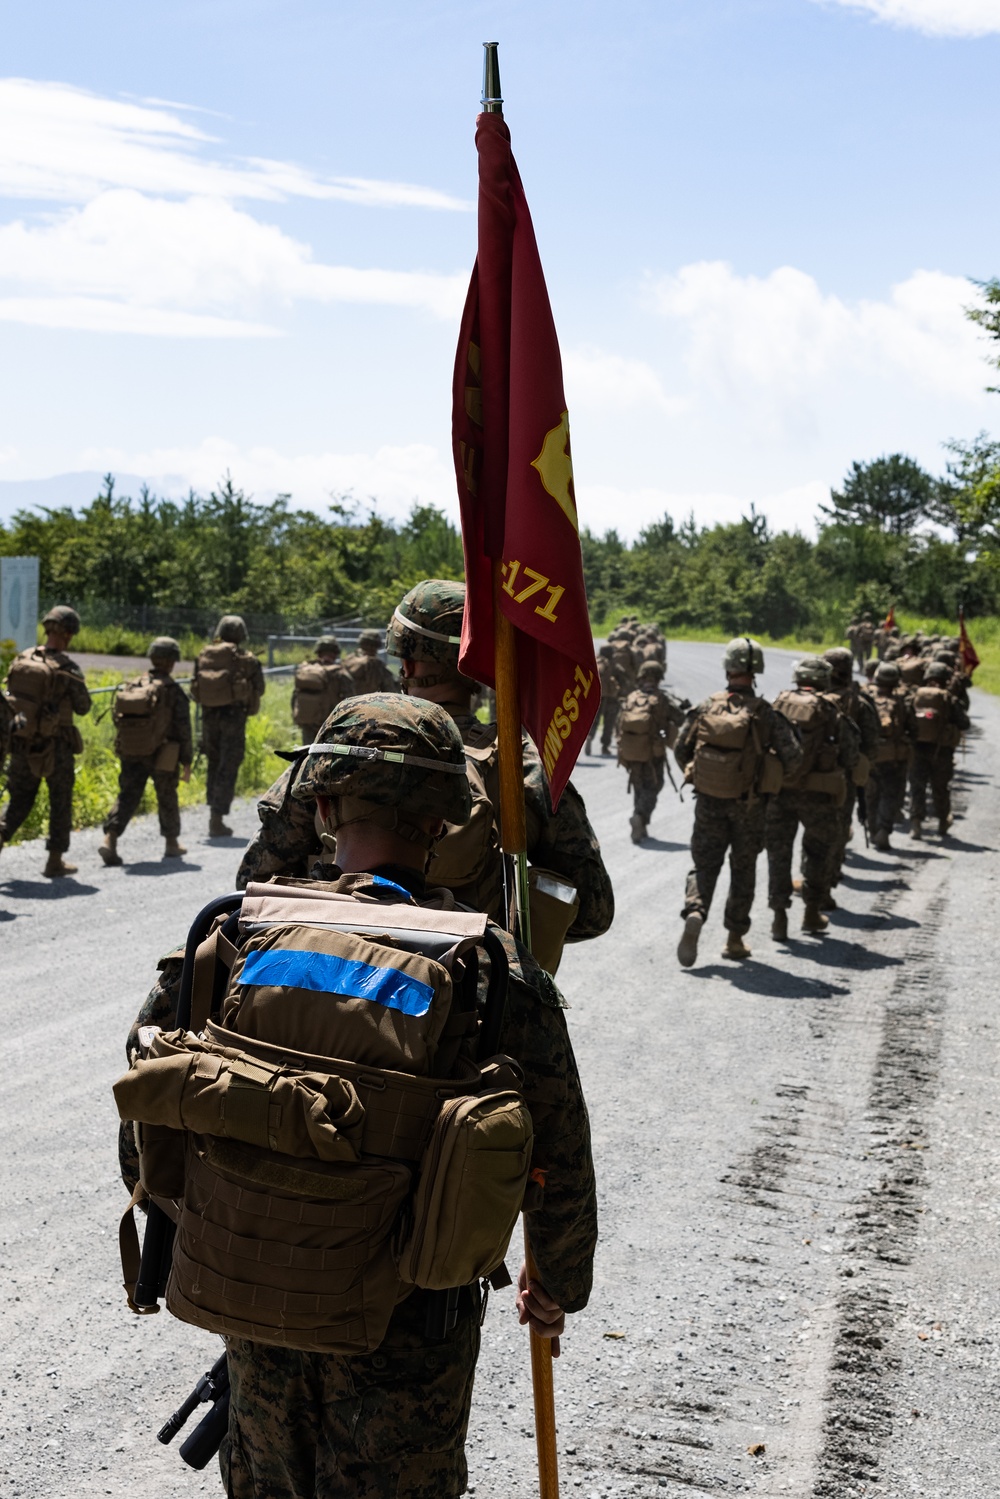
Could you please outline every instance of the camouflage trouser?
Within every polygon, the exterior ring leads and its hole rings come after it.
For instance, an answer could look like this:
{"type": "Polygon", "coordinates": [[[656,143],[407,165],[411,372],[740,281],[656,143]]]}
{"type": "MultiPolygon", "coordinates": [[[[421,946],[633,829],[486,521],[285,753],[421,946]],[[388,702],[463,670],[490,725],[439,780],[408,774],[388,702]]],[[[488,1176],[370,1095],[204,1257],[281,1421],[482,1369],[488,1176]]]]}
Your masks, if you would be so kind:
{"type": "Polygon", "coordinates": [[[910,807],[911,817],[921,822],[926,818],[928,785],[930,787],[935,815],[941,822],[950,815],[951,807],[950,788],[954,770],[954,750],[950,748],[918,744],[914,748],[910,774],[910,807]]]}
{"type": "Polygon", "coordinates": [[[794,842],[800,823],[803,830],[801,857],[802,895],[807,904],[820,903],[829,893],[831,852],[835,849],[842,834],[844,810],[821,793],[789,789],[771,798],[766,817],[765,836],[769,873],[769,906],[775,910],[789,909],[793,896],[792,862],[794,842]]]}
{"type": "Polygon", "coordinates": [[[897,761],[873,765],[865,790],[867,819],[870,832],[874,834],[881,829],[887,833],[891,833],[899,809],[905,797],[907,770],[907,761],[897,761]]]}
{"type": "Polygon", "coordinates": [[[135,758],[128,757],[121,760],[118,795],[103,824],[104,833],[122,834],[136,812],[148,780],[152,778],[157,804],[160,831],[164,838],[171,839],[179,837],[181,826],[178,798],[179,766],[170,771],[156,771],[153,767],[155,757],[135,758]]]}
{"type": "Polygon", "coordinates": [[[620,698],[602,698],[597,715],[589,732],[587,740],[588,751],[598,731],[600,725],[602,751],[609,751],[611,745],[620,705],[620,698]]]}
{"type": "MultiPolygon", "coordinates": [[[[49,830],[46,847],[51,853],[63,853],[69,849],[71,834],[74,773],[74,750],[67,740],[57,739],[55,743],[55,761],[52,773],[46,777],[50,801],[49,830]]],[[[26,752],[18,749],[15,742],[8,765],[7,776],[8,804],[0,822],[0,836],[9,840],[31,812],[42,778],[32,773],[26,752]]]]}
{"type": "Polygon", "coordinates": [[[207,779],[206,798],[210,810],[221,815],[229,813],[235,791],[237,778],[245,753],[246,711],[241,707],[205,708],[202,713],[202,745],[207,761],[207,779]]]}
{"type": "Polygon", "coordinates": [[[229,1499],[454,1499],[466,1490],[467,1468],[464,1450],[479,1343],[478,1289],[461,1292],[461,1311],[455,1328],[440,1342],[426,1338],[427,1293],[414,1293],[393,1315],[386,1338],[374,1354],[355,1357],[311,1354],[234,1339],[227,1340],[231,1394],[229,1434],[220,1451],[220,1466],[229,1499]]]}
{"type": "Polygon", "coordinates": [[[829,851],[826,885],[827,891],[839,883],[854,816],[857,807],[858,787],[849,782],[847,797],[843,806],[839,809],[840,827],[836,842],[829,851]]]}
{"type": "Polygon", "coordinates": [[[728,849],[730,869],[730,888],[724,915],[725,927],[741,937],[751,928],[750,916],[755,890],[756,863],[764,843],[764,803],[759,798],[751,804],[742,799],[727,800],[697,793],[695,797],[695,819],[692,837],[692,855],[694,867],[687,876],[683,917],[696,913],[707,916],[720,872],[728,849]]]}
{"type": "Polygon", "coordinates": [[[634,802],[634,813],[648,824],[655,808],[659,793],[663,788],[665,777],[663,758],[647,762],[632,763],[628,765],[628,788],[633,792],[634,802]]]}

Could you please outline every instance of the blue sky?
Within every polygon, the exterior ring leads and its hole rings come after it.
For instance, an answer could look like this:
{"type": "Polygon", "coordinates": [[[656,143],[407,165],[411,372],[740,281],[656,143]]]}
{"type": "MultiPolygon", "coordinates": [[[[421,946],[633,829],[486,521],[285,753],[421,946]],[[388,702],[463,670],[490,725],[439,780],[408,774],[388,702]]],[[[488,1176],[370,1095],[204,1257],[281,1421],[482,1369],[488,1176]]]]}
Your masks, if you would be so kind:
{"type": "Polygon", "coordinates": [[[82,501],[105,468],[160,490],[208,489],[224,472],[261,498],[283,490],[316,509],[346,490],[401,515],[415,498],[455,509],[449,446],[450,366],[475,240],[475,125],[483,39],[498,39],[507,116],[535,223],[563,348],[581,517],[595,529],[616,525],[629,536],[663,513],[732,520],[754,503],[777,524],[812,529],[817,503],[853,460],[899,449],[940,470],[943,440],[997,425],[1000,398],[986,395],[985,346],[960,312],[973,293],[966,278],[1000,274],[1000,210],[993,187],[1000,46],[1000,0],[640,0],[483,4],[284,1],[35,4],[6,11],[0,119],[0,515],[29,499],[82,501]]]}

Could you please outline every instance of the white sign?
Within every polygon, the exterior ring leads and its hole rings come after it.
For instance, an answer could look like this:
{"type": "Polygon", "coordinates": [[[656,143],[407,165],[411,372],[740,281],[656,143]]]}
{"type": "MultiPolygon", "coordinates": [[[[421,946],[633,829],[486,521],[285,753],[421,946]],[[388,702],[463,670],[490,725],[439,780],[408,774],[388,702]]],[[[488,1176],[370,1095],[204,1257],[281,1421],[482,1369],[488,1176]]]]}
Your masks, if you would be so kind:
{"type": "Polygon", "coordinates": [[[0,562],[0,640],[13,640],[19,651],[35,645],[37,640],[39,577],[39,559],[35,557],[1,557],[0,562]]]}

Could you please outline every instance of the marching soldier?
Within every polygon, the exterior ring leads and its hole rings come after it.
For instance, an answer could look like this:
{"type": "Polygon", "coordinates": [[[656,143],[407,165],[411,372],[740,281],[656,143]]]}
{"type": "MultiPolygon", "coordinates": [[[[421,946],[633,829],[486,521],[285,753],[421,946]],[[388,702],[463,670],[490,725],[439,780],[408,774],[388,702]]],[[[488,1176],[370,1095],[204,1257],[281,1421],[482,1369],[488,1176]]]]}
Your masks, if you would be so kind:
{"type": "Polygon", "coordinates": [[[586,743],[586,752],[590,755],[599,722],[601,726],[601,751],[604,756],[611,755],[611,744],[621,702],[627,694],[625,679],[614,658],[613,646],[606,643],[599,648],[597,660],[601,694],[601,702],[598,714],[593,723],[586,743]]]}
{"type": "Polygon", "coordinates": [[[116,749],[121,761],[118,795],[104,823],[105,837],[97,852],[107,867],[124,863],[117,851],[118,840],[139,807],[148,780],[152,778],[157,804],[160,831],[165,841],[164,858],[180,858],[187,852],[179,842],[181,826],[177,784],[191,780],[192,742],[189,699],[181,686],[173,680],[172,672],[181,655],[178,643],[170,637],[158,637],[149,645],[150,670],[142,676],[124,684],[114,696],[113,715],[116,728],[116,749]]]}
{"type": "Polygon", "coordinates": [[[926,816],[927,787],[930,787],[940,837],[945,837],[952,823],[950,787],[954,772],[954,754],[963,733],[970,725],[968,714],[949,690],[951,671],[944,661],[931,661],[927,667],[924,683],[915,691],[908,705],[908,725],[913,744],[913,754],[910,775],[911,837],[918,840],[922,837],[922,826],[926,816]]]}
{"type": "MultiPolygon", "coordinates": [[[[856,805],[864,806],[864,790],[870,774],[878,738],[878,717],[868,694],[853,677],[853,664],[850,651],[842,647],[828,650],[823,654],[831,669],[830,693],[835,696],[842,711],[856,727],[859,737],[859,756],[848,782],[848,794],[845,799],[839,836],[830,849],[827,893],[821,908],[834,910],[836,903],[829,891],[839,882],[856,805]]],[[[870,658],[865,668],[867,674],[869,665],[874,673],[878,662],[870,658]]]]}
{"type": "Polygon", "coordinates": [[[879,851],[891,850],[890,837],[898,811],[905,798],[907,767],[910,755],[910,736],[908,730],[907,695],[900,685],[900,671],[895,662],[884,661],[877,666],[873,676],[874,688],[871,698],[879,719],[879,730],[874,759],[866,789],[866,812],[872,844],[879,851]]]}
{"type": "Polygon", "coordinates": [[[399,683],[387,666],[379,657],[378,653],[382,643],[382,637],[377,630],[368,629],[362,631],[358,638],[358,650],[344,660],[344,666],[354,681],[354,694],[359,695],[379,691],[399,691],[399,683]]]}
{"type": "Polygon", "coordinates": [[[326,635],[316,641],[313,657],[296,667],[292,697],[292,720],[301,728],[303,744],[312,743],[323,723],[339,702],[358,692],[353,676],[340,662],[340,644],[334,635],[326,635]]]}
{"type": "Polygon", "coordinates": [[[224,821],[234,796],[238,774],[245,754],[247,718],[258,713],[265,686],[262,669],[256,657],[241,645],[249,636],[241,616],[227,615],[220,620],[213,644],[205,648],[196,660],[191,695],[202,709],[202,744],[207,760],[207,797],[210,813],[209,838],[232,836],[232,830],[224,821]]]}
{"type": "Polygon", "coordinates": [[[630,820],[632,842],[639,843],[644,839],[660,792],[664,786],[667,750],[673,748],[690,703],[686,700],[682,702],[660,688],[663,669],[658,659],[641,663],[638,673],[639,687],[627,696],[621,706],[618,718],[618,763],[628,771],[627,787],[634,795],[634,811],[630,820]]]}
{"type": "Polygon", "coordinates": [[[742,938],[750,928],[757,860],[763,848],[766,797],[780,788],[783,773],[794,773],[803,755],[792,727],[755,690],[755,677],[765,669],[761,645],[748,638],[736,638],[727,645],[723,660],[728,686],[689,711],[675,748],[675,757],[695,791],[695,816],[692,844],[693,867],[687,878],[682,918],[686,924],[677,949],[680,965],[690,968],[696,960],[700,933],[728,850],[731,878],[725,913],[727,943],[722,956],[739,961],[751,955],[742,938]]]}
{"type": "Polygon", "coordinates": [[[83,751],[83,739],[72,718],[89,713],[92,701],[82,671],[67,653],[72,638],[80,630],[80,618],[73,608],[62,605],[52,608],[42,622],[46,633],[46,645],[21,652],[11,663],[6,684],[9,704],[13,712],[12,745],[7,781],[9,800],[0,822],[0,849],[25,821],[32,808],[43,778],[48,786],[50,807],[45,876],[52,879],[77,873],[77,866],[65,862],[64,855],[70,845],[75,768],[74,755],[83,751]]]}

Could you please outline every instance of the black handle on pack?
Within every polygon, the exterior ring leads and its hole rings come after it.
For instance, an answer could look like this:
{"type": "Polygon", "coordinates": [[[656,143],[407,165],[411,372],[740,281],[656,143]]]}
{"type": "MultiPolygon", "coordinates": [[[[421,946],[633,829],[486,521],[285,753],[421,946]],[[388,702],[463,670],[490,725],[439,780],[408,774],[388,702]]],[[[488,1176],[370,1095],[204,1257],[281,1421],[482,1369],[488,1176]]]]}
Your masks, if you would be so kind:
{"type": "Polygon", "coordinates": [[[175,1225],[168,1215],[155,1202],[151,1201],[147,1205],[145,1230],[140,1259],[140,1266],[133,1294],[134,1303],[141,1308],[155,1307],[165,1291],[171,1265],[175,1225]]]}
{"type": "Polygon", "coordinates": [[[502,942],[495,931],[487,929],[481,942],[490,960],[489,977],[482,1021],[480,1028],[477,1051],[481,1061],[498,1054],[506,1016],[507,996],[509,977],[509,965],[506,952],[502,942]]]}
{"type": "Polygon", "coordinates": [[[187,1028],[190,1022],[195,956],[198,947],[208,934],[219,914],[231,914],[237,911],[243,901],[243,892],[234,892],[215,899],[202,908],[195,918],[189,930],[179,987],[176,1023],[178,1028],[187,1028]]]}
{"type": "Polygon", "coordinates": [[[230,1390],[227,1379],[226,1388],[189,1437],[185,1439],[179,1450],[179,1455],[186,1464],[196,1470],[204,1469],[210,1460],[218,1453],[221,1443],[227,1432],[229,1423],[230,1390]]]}

